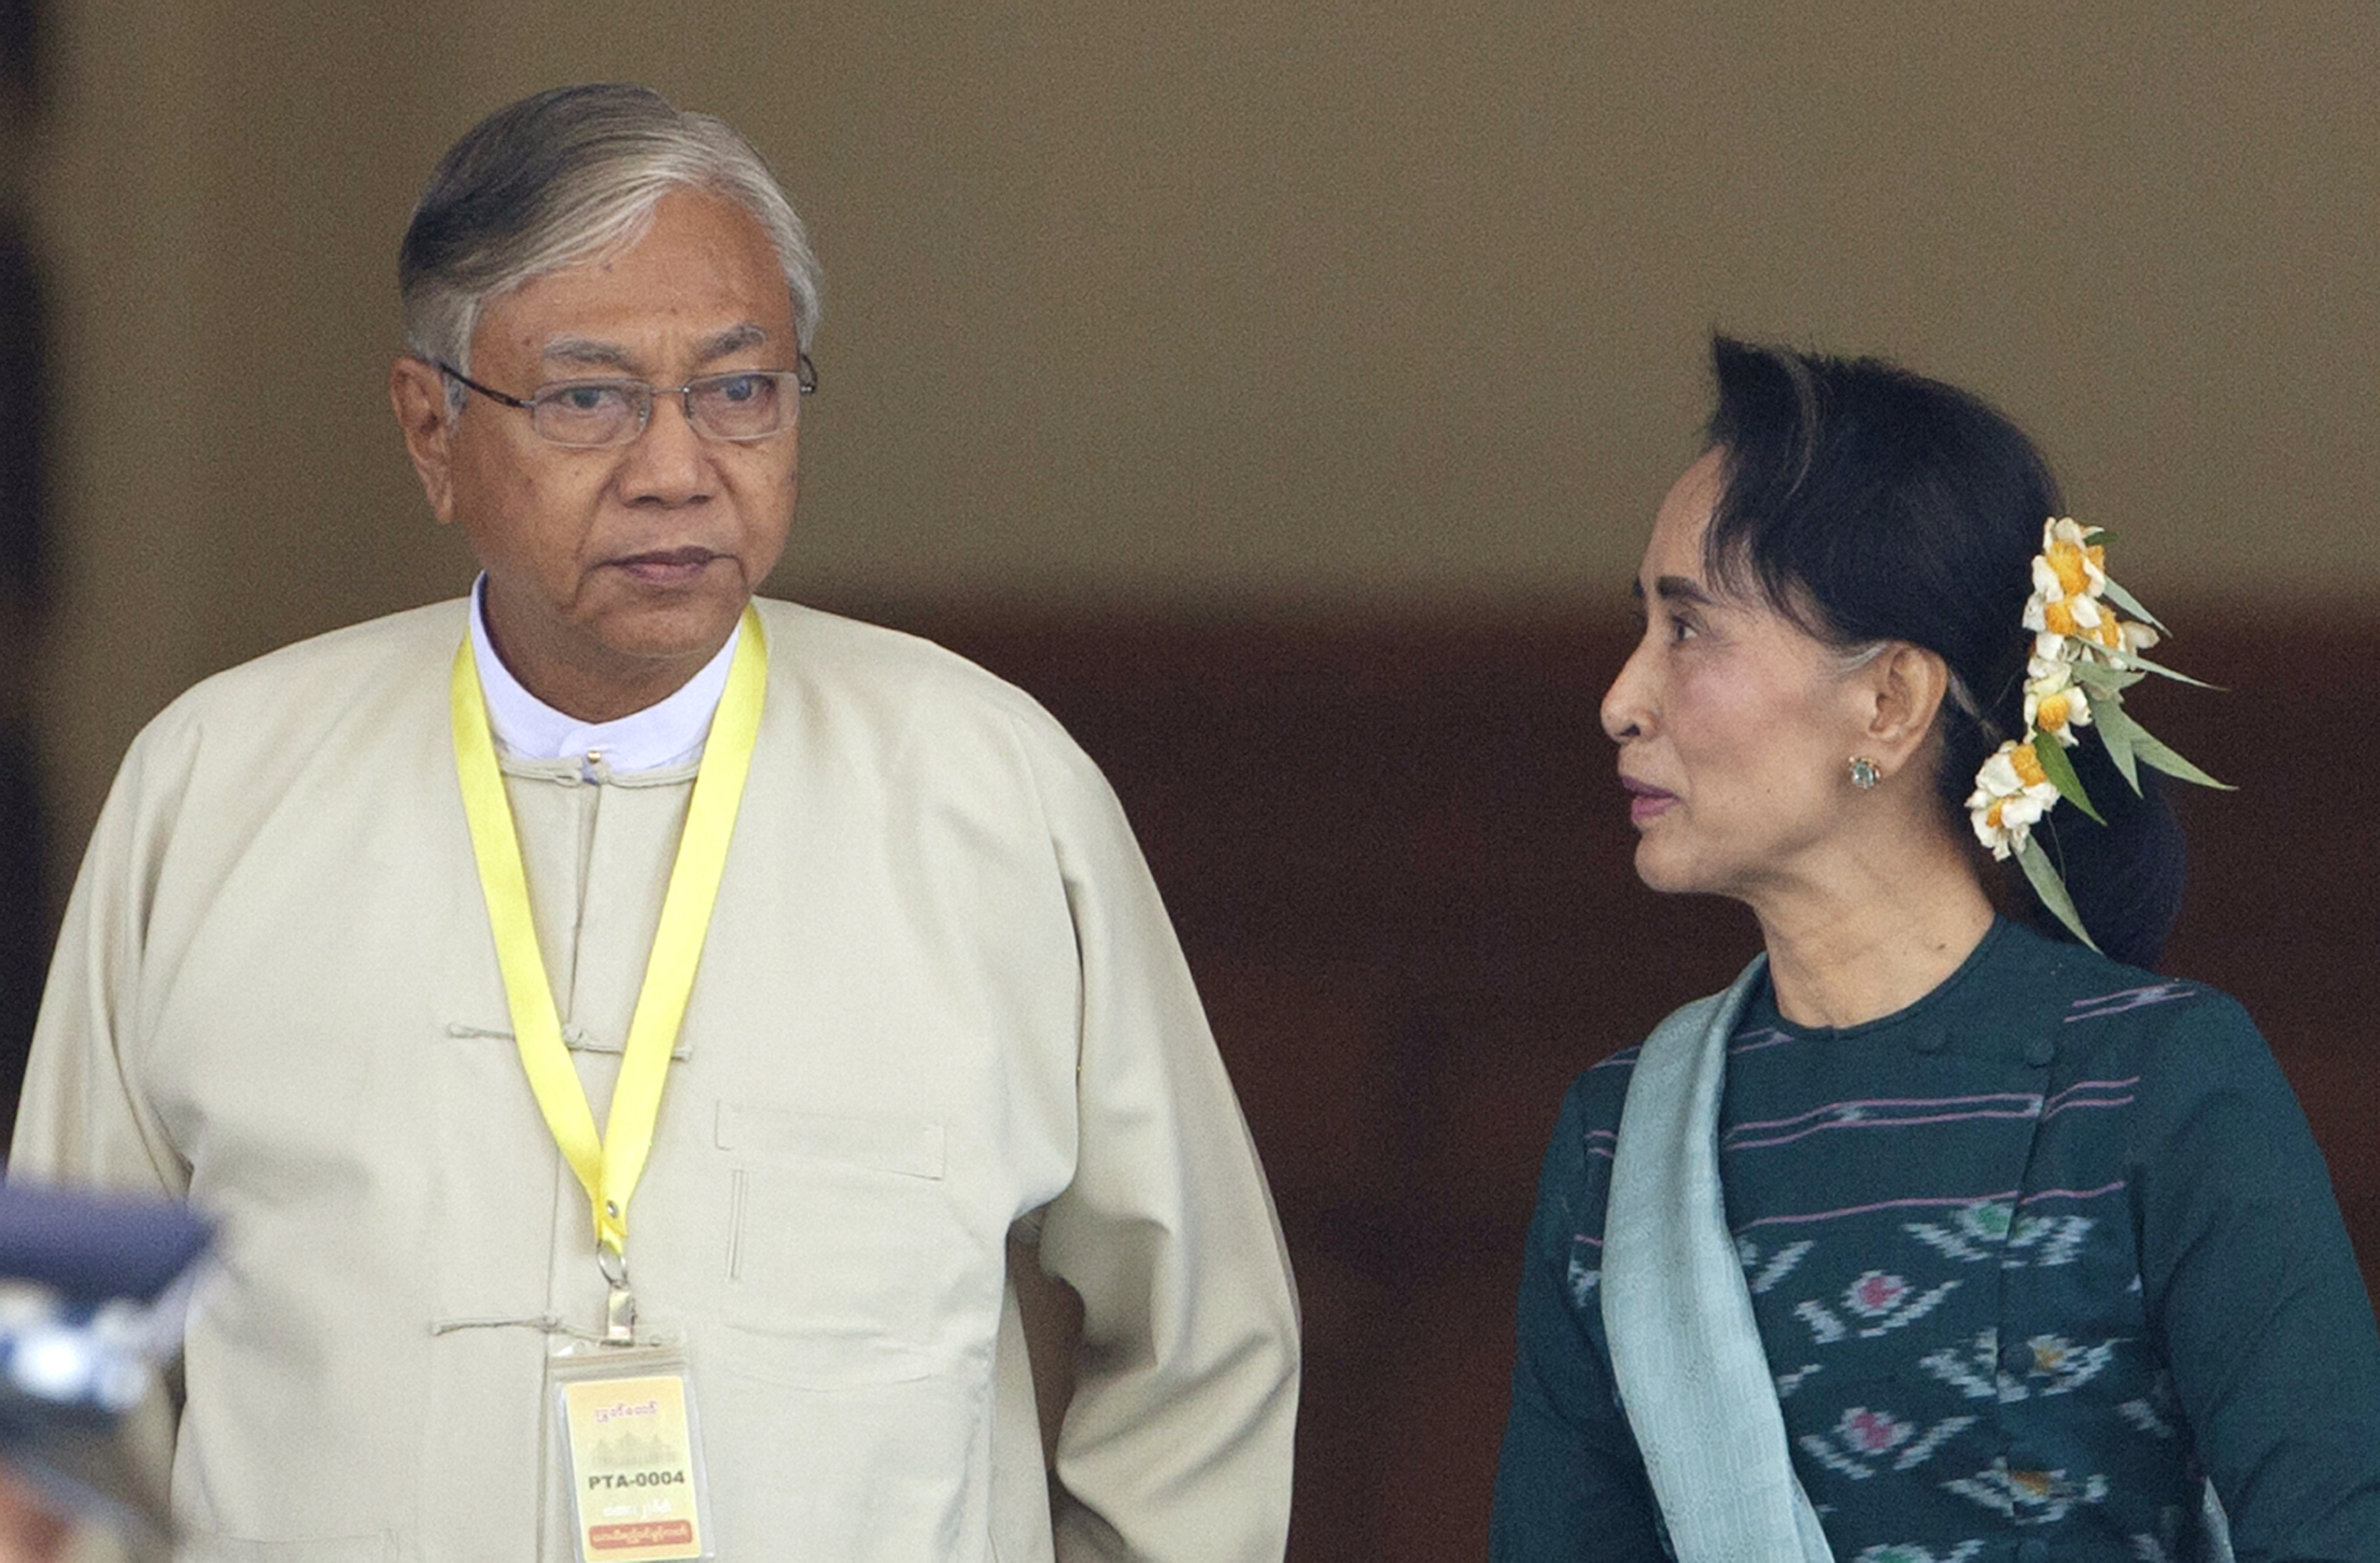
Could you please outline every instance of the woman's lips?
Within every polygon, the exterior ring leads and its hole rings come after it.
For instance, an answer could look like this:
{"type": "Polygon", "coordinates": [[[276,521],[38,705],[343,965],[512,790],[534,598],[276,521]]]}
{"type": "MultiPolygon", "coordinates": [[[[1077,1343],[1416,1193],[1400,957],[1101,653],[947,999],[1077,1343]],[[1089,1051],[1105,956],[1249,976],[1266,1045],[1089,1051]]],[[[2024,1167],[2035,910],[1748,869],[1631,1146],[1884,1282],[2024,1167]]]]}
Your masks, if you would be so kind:
{"type": "Polygon", "coordinates": [[[1628,777],[1621,778],[1623,787],[1631,794],[1630,809],[1632,822],[1639,826],[1665,812],[1676,801],[1675,794],[1628,777]]]}

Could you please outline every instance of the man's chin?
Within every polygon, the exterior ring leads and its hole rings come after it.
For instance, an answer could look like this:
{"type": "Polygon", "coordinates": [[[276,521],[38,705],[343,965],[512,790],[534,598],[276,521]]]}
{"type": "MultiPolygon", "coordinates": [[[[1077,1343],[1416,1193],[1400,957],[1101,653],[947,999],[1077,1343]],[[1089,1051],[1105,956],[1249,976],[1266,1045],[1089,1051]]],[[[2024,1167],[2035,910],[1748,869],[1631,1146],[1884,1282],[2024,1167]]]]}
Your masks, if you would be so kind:
{"type": "Polygon", "coordinates": [[[698,653],[706,656],[722,645],[738,622],[750,595],[738,574],[716,567],[678,581],[653,581],[622,573],[599,611],[585,622],[592,637],[612,653],[624,658],[674,660],[698,653]]]}
{"type": "Polygon", "coordinates": [[[616,623],[605,624],[598,638],[602,648],[623,670],[704,663],[723,647],[738,624],[745,601],[741,599],[699,616],[674,617],[660,623],[616,623]]]}

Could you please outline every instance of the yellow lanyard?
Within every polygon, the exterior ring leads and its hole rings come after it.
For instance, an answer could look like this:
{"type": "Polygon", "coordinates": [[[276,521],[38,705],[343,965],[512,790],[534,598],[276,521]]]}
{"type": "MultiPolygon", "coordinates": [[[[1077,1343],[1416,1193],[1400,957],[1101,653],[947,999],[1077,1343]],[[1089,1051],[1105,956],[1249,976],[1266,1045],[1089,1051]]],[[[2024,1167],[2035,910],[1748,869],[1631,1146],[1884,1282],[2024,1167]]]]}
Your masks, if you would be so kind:
{"type": "Polygon", "coordinates": [[[766,685],[766,648],[758,615],[747,604],[725,688],[712,721],[625,1049],[604,1134],[598,1141],[591,1110],[568,1054],[535,932],[518,839],[497,761],[471,641],[467,636],[455,658],[451,685],[452,726],[463,801],[520,1057],[546,1124],[591,1200],[596,1239],[618,1302],[624,1294],[627,1207],[649,1156],[664,1082],[710,923],[756,739],[766,685]]]}

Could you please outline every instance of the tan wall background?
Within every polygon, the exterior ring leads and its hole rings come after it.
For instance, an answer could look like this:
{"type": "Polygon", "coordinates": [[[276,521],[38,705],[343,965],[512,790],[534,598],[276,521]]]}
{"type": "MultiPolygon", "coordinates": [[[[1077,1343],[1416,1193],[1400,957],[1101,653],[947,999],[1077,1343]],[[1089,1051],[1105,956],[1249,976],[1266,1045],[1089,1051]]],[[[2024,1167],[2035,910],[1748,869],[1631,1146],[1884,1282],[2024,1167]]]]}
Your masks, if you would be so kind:
{"type": "Polygon", "coordinates": [[[426,519],[383,408],[395,241],[435,153],[490,106],[565,79],[635,77],[738,123],[772,159],[813,224],[831,285],[801,524],[780,589],[834,601],[1018,601],[1208,613],[1615,602],[1659,491],[1691,452],[1710,325],[1895,356],[1998,396],[2053,448],[2079,511],[2125,532],[2126,568],[2151,598],[2222,593],[2368,610],[2380,600],[2374,365],[2380,362],[2380,118],[2370,112],[2380,8],[2337,4],[1675,5],[1659,7],[1434,0],[1363,6],[1205,0],[1159,7],[1065,0],[811,6],[766,0],[370,4],[351,0],[58,0],[46,113],[22,178],[50,249],[58,302],[64,577],[42,673],[60,840],[70,853],[134,727],[193,676],[302,634],[459,588],[468,562],[426,519]]]}

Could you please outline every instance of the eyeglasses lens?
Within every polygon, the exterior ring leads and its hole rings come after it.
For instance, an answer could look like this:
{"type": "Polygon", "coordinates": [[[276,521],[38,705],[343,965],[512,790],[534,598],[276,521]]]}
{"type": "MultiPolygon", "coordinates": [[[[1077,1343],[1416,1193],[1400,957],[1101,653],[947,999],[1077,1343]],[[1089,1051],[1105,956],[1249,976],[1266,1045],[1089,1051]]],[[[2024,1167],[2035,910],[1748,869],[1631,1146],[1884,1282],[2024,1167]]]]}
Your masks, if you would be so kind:
{"type": "Polygon", "coordinates": [[[730,440],[758,439],[777,432],[783,426],[783,395],[781,374],[744,373],[706,377],[689,383],[687,390],[691,418],[698,428],[719,438],[730,440]]]}
{"type": "Polygon", "coordinates": [[[634,437],[644,422],[650,389],[632,382],[586,382],[545,388],[537,393],[531,403],[532,420],[537,433],[550,441],[565,445],[597,446],[621,442],[634,437]]]}
{"type": "MultiPolygon", "coordinates": [[[[535,430],[545,439],[566,446],[597,447],[624,443],[638,437],[649,420],[654,388],[641,381],[587,381],[545,387],[531,399],[535,430]]],[[[778,433],[789,423],[786,409],[794,405],[784,384],[796,377],[785,371],[747,371],[701,377],[682,389],[687,415],[698,432],[725,441],[754,441],[778,433]]]]}

